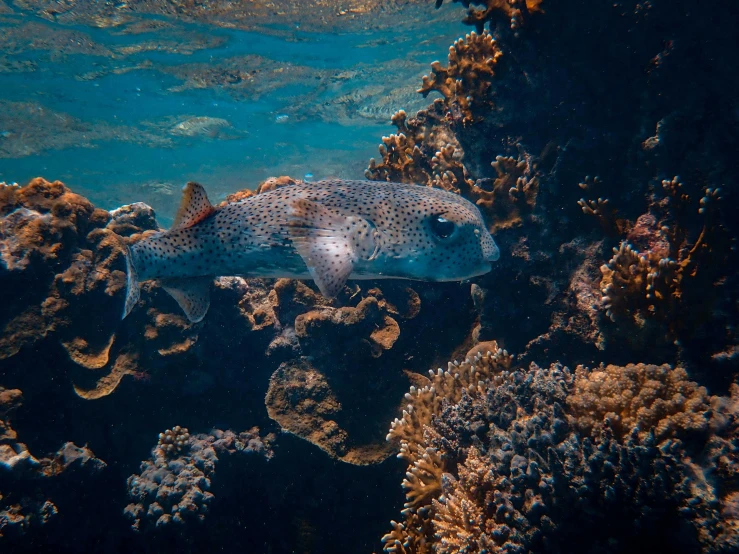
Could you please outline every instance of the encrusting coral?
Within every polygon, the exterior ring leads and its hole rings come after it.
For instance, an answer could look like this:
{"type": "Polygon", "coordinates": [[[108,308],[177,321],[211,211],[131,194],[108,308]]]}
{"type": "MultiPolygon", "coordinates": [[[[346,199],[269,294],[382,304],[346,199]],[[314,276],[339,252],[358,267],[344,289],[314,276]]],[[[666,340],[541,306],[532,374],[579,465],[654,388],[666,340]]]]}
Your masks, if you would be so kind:
{"type": "Polygon", "coordinates": [[[403,484],[407,498],[401,523],[391,522],[392,529],[383,539],[386,551],[398,553],[453,552],[618,552],[632,544],[653,544],[679,552],[729,552],[739,546],[739,534],[733,514],[736,489],[736,399],[710,397],[679,368],[638,365],[591,370],[579,366],[574,374],[564,367],[541,368],[532,363],[529,369],[510,368],[510,357],[477,351],[462,364],[450,364],[448,371],[432,372],[433,385],[408,392],[409,406],[392,427],[388,439],[401,439],[401,457],[409,463],[403,484]],[[674,524],[687,530],[677,541],[673,536],[650,536],[654,529],[669,528],[674,524]],[[728,468],[716,475],[716,467],[728,468]]]}

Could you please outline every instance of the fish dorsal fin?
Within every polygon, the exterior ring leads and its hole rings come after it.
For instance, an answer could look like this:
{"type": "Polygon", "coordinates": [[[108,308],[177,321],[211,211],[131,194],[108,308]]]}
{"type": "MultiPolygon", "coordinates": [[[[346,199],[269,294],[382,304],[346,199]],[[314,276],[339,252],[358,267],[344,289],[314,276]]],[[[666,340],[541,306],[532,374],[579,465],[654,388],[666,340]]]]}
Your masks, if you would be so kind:
{"type": "Polygon", "coordinates": [[[161,282],[162,287],[174,298],[185,313],[190,322],[195,323],[199,322],[203,319],[207,312],[210,304],[210,287],[212,279],[205,277],[196,277],[194,278],[168,279],[161,282]]]}
{"type": "Polygon", "coordinates": [[[181,202],[173,223],[172,230],[188,228],[202,221],[214,213],[215,209],[208,200],[207,194],[203,186],[194,182],[188,182],[183,189],[183,194],[181,202]]]}
{"type": "Polygon", "coordinates": [[[374,225],[364,218],[344,215],[340,210],[328,207],[306,199],[296,199],[290,204],[289,215],[289,232],[291,241],[306,265],[314,281],[323,295],[330,298],[336,296],[343,287],[359,259],[370,259],[376,250],[374,225]]]}

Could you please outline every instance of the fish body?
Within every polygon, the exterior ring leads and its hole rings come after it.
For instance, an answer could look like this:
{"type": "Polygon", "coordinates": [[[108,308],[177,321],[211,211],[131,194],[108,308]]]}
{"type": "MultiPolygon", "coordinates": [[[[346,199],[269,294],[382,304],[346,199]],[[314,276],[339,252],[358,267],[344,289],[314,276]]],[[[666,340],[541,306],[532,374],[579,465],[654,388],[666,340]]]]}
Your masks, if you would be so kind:
{"type": "Polygon", "coordinates": [[[325,297],[335,296],[349,279],[401,278],[428,281],[447,281],[462,280],[488,272],[492,261],[499,259],[499,251],[476,206],[459,196],[445,191],[416,185],[336,179],[285,186],[216,208],[211,205],[203,188],[194,182],[185,186],[183,201],[172,229],[149,237],[131,246],[128,258],[129,289],[124,318],[138,299],[138,281],[157,279],[178,302],[192,321],[200,321],[207,311],[210,280],[215,276],[313,279],[325,297]]]}

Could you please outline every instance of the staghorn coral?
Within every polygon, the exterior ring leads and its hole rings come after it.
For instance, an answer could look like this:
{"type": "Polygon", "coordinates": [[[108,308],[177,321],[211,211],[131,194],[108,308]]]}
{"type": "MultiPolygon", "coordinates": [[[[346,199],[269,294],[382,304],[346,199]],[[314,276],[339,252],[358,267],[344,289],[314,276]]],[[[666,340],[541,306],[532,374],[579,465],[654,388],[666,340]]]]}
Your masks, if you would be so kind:
{"type": "Polygon", "coordinates": [[[426,552],[425,545],[429,540],[425,533],[430,529],[429,505],[441,490],[442,476],[448,468],[437,449],[428,445],[427,428],[444,403],[457,401],[464,395],[483,391],[484,383],[497,373],[510,367],[512,359],[505,350],[498,347],[496,342],[486,344],[462,363],[450,363],[447,370],[430,371],[427,385],[418,388],[413,385],[405,396],[408,403],[401,416],[393,421],[386,440],[400,442],[400,451],[398,457],[409,463],[403,486],[407,499],[402,512],[406,521],[402,523],[392,522],[393,531],[382,538],[387,552],[426,552]]]}
{"type": "Polygon", "coordinates": [[[183,524],[189,520],[203,521],[208,513],[208,508],[215,498],[209,490],[220,458],[236,455],[256,456],[268,460],[274,455],[269,446],[274,437],[269,435],[263,439],[259,436],[259,429],[255,427],[248,431],[237,434],[229,430],[223,431],[215,429],[208,434],[198,434],[187,437],[186,442],[189,447],[186,452],[178,451],[173,454],[165,453],[159,445],[152,450],[152,458],[141,463],[141,474],[131,475],[127,481],[129,496],[134,501],[125,508],[124,513],[131,521],[132,528],[137,531],[150,531],[156,529],[164,529],[173,524],[183,524]]]}
{"type": "Polygon", "coordinates": [[[448,67],[444,68],[438,61],[432,64],[432,76],[423,76],[422,85],[418,92],[425,97],[433,90],[442,94],[447,109],[455,124],[468,125],[480,120],[483,114],[493,109],[491,94],[491,83],[495,73],[495,67],[502,54],[494,39],[486,30],[478,34],[473,32],[458,40],[449,48],[448,67]]]}

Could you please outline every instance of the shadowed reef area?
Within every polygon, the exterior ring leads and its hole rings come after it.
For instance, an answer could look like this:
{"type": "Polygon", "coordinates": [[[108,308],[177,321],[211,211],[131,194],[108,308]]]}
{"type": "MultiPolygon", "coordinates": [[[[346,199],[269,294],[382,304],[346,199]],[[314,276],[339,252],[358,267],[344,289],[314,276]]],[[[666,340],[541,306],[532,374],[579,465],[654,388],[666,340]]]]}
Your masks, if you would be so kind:
{"type": "MultiPolygon", "coordinates": [[[[459,37],[441,60],[426,59],[422,74],[389,63],[408,108],[386,113],[377,105],[386,88],[320,103],[308,92],[286,116],[298,119],[376,117],[377,154],[360,168],[369,180],[414,183],[459,193],[479,207],[502,252],[492,271],[469,282],[351,281],[336,299],[326,300],[311,282],[220,277],[213,282],[211,310],[202,322],[191,324],[157,283],[145,282],[136,308],[121,322],[126,282],[125,247],[163,227],[161,216],[143,202],[106,210],[69,176],[44,175],[22,185],[0,183],[0,547],[5,552],[186,552],[246,550],[256,552],[532,553],[739,552],[739,295],[736,214],[739,137],[737,5],[662,1],[593,3],[545,0],[492,0],[402,4],[398,2],[297,3],[169,2],[128,2],[122,7],[17,0],[0,3],[0,17],[14,18],[21,10],[69,31],[166,25],[176,17],[196,26],[279,33],[286,18],[321,30],[390,32],[422,44],[425,32],[417,17],[455,17],[459,37]]],[[[96,126],[93,135],[75,118],[53,118],[56,131],[45,130],[37,108],[13,98],[14,108],[0,119],[35,122],[25,139],[0,137],[0,158],[22,158],[22,148],[64,149],[83,135],[96,145],[112,138],[155,148],[185,140],[240,141],[244,128],[201,115],[96,126]]],[[[172,75],[173,94],[216,87],[235,98],[273,91],[268,58],[247,58],[255,77],[243,73],[246,58],[235,56],[209,64],[198,61],[154,70],[172,75]]],[[[253,189],[223,191],[223,203],[297,183],[302,174],[264,179],[253,189]]],[[[153,70],[121,51],[101,54],[101,72],[115,75],[119,55],[132,71],[153,70]]],[[[316,76],[309,63],[296,63],[278,72],[298,81],[316,76]]],[[[7,53],[1,71],[34,71],[30,61],[7,53]]],[[[191,34],[193,51],[217,39],[191,34]]],[[[0,39],[20,49],[31,48],[19,36],[0,39]]],[[[94,50],[93,42],[67,40],[65,44],[94,50]]],[[[328,72],[317,78],[330,89],[328,72]]]]}

